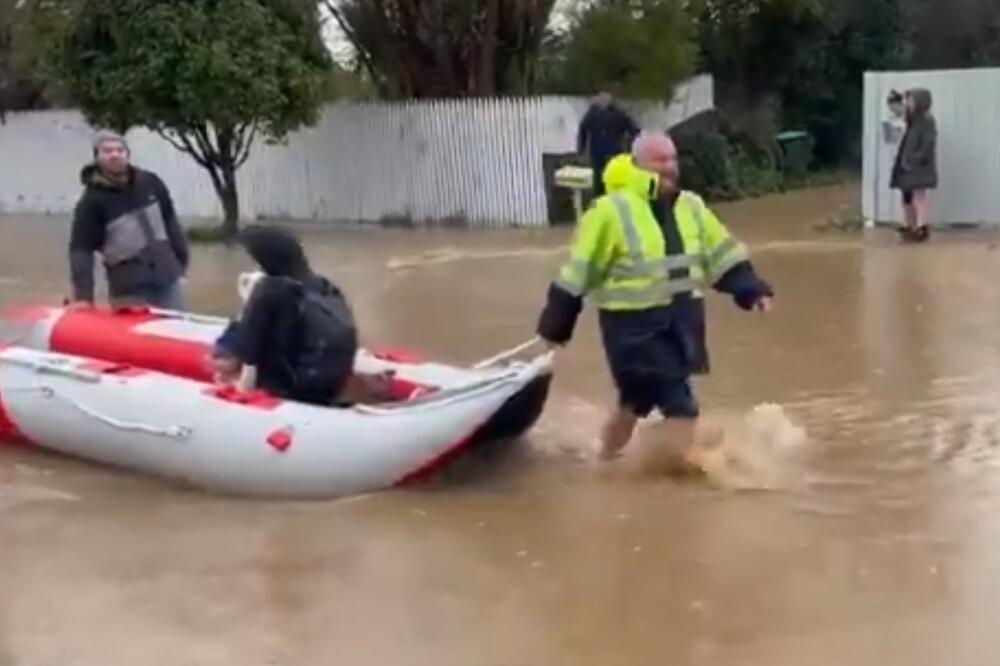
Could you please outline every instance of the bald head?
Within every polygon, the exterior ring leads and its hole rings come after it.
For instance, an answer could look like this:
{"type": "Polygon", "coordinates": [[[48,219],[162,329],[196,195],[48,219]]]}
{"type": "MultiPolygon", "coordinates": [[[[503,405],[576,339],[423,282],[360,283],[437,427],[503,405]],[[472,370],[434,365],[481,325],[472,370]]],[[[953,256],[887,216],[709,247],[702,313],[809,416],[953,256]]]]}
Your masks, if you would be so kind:
{"type": "Polygon", "coordinates": [[[677,150],[675,145],[668,135],[660,132],[644,132],[640,133],[633,143],[632,154],[635,163],[639,167],[658,174],[660,178],[660,191],[667,194],[675,192],[679,186],[679,166],[677,150]]]}

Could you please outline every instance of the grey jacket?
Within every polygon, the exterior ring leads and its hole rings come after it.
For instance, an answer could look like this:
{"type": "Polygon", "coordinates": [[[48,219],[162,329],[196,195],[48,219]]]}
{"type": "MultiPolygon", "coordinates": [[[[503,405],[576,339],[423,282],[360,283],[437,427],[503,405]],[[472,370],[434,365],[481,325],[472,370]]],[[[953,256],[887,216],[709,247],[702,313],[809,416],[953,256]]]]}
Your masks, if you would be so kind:
{"type": "Polygon", "coordinates": [[[92,301],[94,297],[94,254],[100,254],[105,265],[110,295],[113,301],[124,301],[137,292],[150,287],[168,287],[184,274],[188,260],[187,242],[174,210],[167,188],[155,174],[131,166],[127,183],[114,184],[93,165],[87,165],[80,175],[86,190],[75,208],[69,248],[70,262],[74,296],[75,300],[92,301]]]}
{"type": "Polygon", "coordinates": [[[915,100],[915,110],[907,119],[907,128],[897,153],[890,183],[892,188],[907,191],[936,188],[938,183],[936,157],[937,133],[935,120],[930,113],[932,102],[931,93],[925,89],[916,89],[909,92],[915,100]]]}

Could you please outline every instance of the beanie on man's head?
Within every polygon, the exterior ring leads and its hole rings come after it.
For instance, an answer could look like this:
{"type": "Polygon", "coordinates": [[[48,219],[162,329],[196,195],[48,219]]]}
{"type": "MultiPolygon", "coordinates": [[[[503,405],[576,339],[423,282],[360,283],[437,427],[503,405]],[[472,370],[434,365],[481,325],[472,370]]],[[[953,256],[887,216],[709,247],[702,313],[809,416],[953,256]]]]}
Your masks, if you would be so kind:
{"type": "Polygon", "coordinates": [[[127,152],[130,151],[128,143],[123,136],[115,132],[107,130],[103,130],[98,132],[95,136],[92,145],[95,158],[101,145],[107,142],[116,142],[122,144],[127,152]]]}

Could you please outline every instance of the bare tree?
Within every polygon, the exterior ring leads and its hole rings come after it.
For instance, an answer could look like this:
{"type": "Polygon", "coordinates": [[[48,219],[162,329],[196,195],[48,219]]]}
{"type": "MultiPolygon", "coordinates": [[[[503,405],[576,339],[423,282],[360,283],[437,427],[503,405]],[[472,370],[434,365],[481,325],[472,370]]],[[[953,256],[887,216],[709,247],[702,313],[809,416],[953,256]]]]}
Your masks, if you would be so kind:
{"type": "Polygon", "coordinates": [[[535,61],[556,0],[323,0],[324,5],[354,47],[358,64],[366,70],[383,97],[405,98],[486,96],[531,91],[535,61]]]}

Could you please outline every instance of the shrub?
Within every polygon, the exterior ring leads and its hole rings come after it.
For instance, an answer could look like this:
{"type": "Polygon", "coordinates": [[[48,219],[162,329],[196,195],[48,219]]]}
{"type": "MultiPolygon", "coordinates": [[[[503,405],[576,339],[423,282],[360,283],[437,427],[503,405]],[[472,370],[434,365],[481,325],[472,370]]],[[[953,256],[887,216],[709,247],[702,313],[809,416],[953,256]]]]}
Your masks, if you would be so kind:
{"type": "Polygon", "coordinates": [[[722,125],[717,128],[704,126],[688,131],[680,131],[673,134],[678,148],[681,170],[681,186],[687,189],[698,192],[710,200],[730,200],[761,195],[782,190],[786,187],[782,172],[780,152],[777,145],[759,145],[746,134],[735,132],[722,125]]]}

